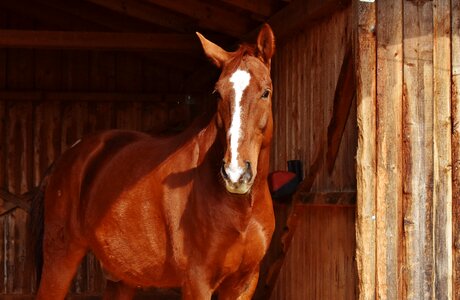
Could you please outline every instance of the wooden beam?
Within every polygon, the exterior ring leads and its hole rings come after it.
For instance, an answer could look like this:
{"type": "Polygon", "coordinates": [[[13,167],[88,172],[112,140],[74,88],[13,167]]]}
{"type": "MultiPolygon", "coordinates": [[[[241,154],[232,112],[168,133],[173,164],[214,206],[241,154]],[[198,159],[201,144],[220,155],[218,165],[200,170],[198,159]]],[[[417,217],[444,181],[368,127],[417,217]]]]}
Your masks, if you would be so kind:
{"type": "Polygon", "coordinates": [[[274,9],[271,3],[271,1],[257,1],[237,0],[219,0],[230,5],[250,12],[254,14],[259,15],[263,17],[269,17],[274,11],[274,9]]]}
{"type": "Polygon", "coordinates": [[[0,30],[0,47],[15,48],[36,48],[59,49],[73,49],[136,50],[180,51],[199,51],[201,48],[195,36],[186,34],[132,33],[92,32],[49,31],[11,30],[0,30]]]}
{"type": "Polygon", "coordinates": [[[57,0],[36,0],[35,2],[40,3],[47,14],[50,9],[55,10],[61,13],[62,18],[75,17],[79,18],[85,22],[92,24],[98,24],[112,30],[122,32],[155,32],[159,27],[149,22],[148,22],[133,18],[127,15],[115,12],[115,11],[84,1],[67,1],[65,2],[57,0]]]}
{"type": "MultiPolygon", "coordinates": [[[[192,20],[182,17],[178,15],[140,1],[109,0],[88,0],[91,2],[98,5],[126,15],[143,21],[159,25],[159,26],[182,33],[193,31],[194,25],[192,20]]],[[[175,3],[179,1],[171,1],[175,3]]]]}
{"type": "Polygon", "coordinates": [[[10,100],[11,101],[74,101],[97,102],[170,102],[185,101],[189,97],[195,98],[197,95],[183,94],[169,94],[147,93],[114,93],[92,92],[59,92],[37,91],[0,91],[0,101],[10,100]]]}
{"type": "MultiPolygon", "coordinates": [[[[325,0],[321,1],[311,0],[294,0],[284,8],[269,18],[267,22],[271,26],[278,41],[283,40],[299,30],[303,30],[307,24],[330,15],[336,11],[340,10],[347,7],[350,4],[351,0],[325,0]]],[[[259,31],[259,27],[242,37],[243,40],[253,40],[257,35],[259,31]]]]}
{"type": "Polygon", "coordinates": [[[355,81],[354,66],[352,54],[352,47],[350,42],[347,51],[346,51],[336,88],[334,97],[333,112],[328,128],[327,138],[328,144],[328,148],[326,156],[327,160],[327,167],[329,174],[332,174],[337,156],[352,104],[356,88],[355,81]]]}
{"type": "Polygon", "coordinates": [[[345,206],[347,207],[352,206],[356,206],[356,191],[341,191],[339,192],[321,192],[299,193],[298,195],[300,199],[300,203],[305,205],[324,206],[345,206]]]}
{"type": "Polygon", "coordinates": [[[226,34],[235,37],[240,37],[252,29],[253,25],[248,18],[234,12],[228,11],[217,6],[197,0],[178,1],[162,0],[147,0],[151,3],[168,9],[190,17],[197,20],[198,26],[201,27],[226,34]]]}
{"type": "Polygon", "coordinates": [[[0,7],[7,10],[43,23],[49,25],[58,26],[59,29],[76,30],[86,31],[95,30],[103,31],[108,29],[108,28],[97,23],[94,23],[90,21],[85,21],[82,19],[72,15],[63,14],[63,12],[37,2],[20,0],[16,1],[0,0],[0,7]]]}
{"type": "Polygon", "coordinates": [[[22,209],[27,212],[31,211],[30,210],[30,200],[33,198],[35,191],[31,191],[24,194],[25,195],[17,196],[13,194],[12,194],[6,190],[2,189],[0,189],[0,203],[4,204],[0,206],[0,215],[5,214],[10,211],[18,207],[22,209]]]}

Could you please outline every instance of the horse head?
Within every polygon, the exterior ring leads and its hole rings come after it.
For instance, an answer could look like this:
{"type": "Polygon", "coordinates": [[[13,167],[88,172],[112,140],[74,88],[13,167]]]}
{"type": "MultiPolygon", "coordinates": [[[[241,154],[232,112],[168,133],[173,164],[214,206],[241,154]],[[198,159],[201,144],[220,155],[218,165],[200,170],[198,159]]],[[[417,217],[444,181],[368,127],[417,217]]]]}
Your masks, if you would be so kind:
{"type": "Polygon", "coordinates": [[[215,87],[215,93],[219,99],[217,107],[216,122],[220,130],[225,133],[224,138],[225,151],[220,172],[228,192],[235,194],[245,194],[250,191],[257,174],[260,150],[269,147],[273,130],[272,109],[271,111],[272,85],[270,74],[271,59],[275,50],[274,35],[269,25],[265,24],[259,33],[256,45],[241,45],[236,52],[228,52],[205,38],[197,32],[206,55],[222,71],[215,87]]]}

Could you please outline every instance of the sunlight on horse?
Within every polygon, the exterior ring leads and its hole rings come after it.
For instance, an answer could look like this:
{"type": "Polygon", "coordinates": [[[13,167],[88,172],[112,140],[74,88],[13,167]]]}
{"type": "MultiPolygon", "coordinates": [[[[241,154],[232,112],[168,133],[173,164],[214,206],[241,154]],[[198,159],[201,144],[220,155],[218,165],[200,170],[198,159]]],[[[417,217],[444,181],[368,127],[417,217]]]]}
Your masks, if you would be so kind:
{"type": "Polygon", "coordinates": [[[214,293],[221,299],[251,299],[257,284],[260,263],[267,250],[274,228],[273,208],[266,180],[269,169],[269,158],[273,124],[271,108],[272,84],[270,76],[270,66],[275,47],[273,33],[268,25],[263,25],[255,45],[241,45],[236,52],[228,52],[198,34],[206,55],[222,71],[214,91],[219,97],[216,114],[205,122],[198,120],[190,128],[177,136],[168,138],[155,138],[140,132],[121,130],[111,130],[86,136],[62,155],[42,182],[41,189],[44,200],[36,196],[32,218],[39,260],[43,254],[43,266],[37,299],[64,299],[81,260],[89,250],[100,260],[109,280],[104,295],[104,299],[130,299],[134,296],[136,287],[181,287],[183,299],[210,299],[214,293]]]}

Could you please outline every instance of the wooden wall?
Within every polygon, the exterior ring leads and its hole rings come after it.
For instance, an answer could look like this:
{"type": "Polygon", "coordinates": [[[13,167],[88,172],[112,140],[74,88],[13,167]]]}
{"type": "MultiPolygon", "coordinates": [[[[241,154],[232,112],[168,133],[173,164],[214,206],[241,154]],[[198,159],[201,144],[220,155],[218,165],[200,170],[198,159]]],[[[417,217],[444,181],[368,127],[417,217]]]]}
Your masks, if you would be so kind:
{"type": "Polygon", "coordinates": [[[357,182],[358,197],[357,210],[357,255],[360,299],[460,299],[460,257],[459,252],[460,204],[459,106],[459,64],[460,6],[457,0],[412,1],[408,0],[391,1],[383,0],[374,3],[354,2],[356,37],[357,92],[359,135],[357,182]]]}
{"type": "MultiPolygon", "coordinates": [[[[309,169],[319,152],[327,145],[327,129],[332,116],[335,89],[347,47],[351,40],[350,9],[335,14],[326,20],[309,25],[294,36],[278,45],[277,51],[273,63],[274,98],[273,105],[275,130],[271,164],[274,170],[286,170],[286,161],[294,159],[301,159],[305,168],[304,172],[308,175],[309,169]]],[[[332,174],[328,174],[326,168],[322,169],[311,191],[331,191],[354,190],[356,185],[354,156],[356,152],[357,137],[356,122],[356,109],[353,105],[339,151],[335,167],[332,174]]],[[[323,153],[322,160],[325,165],[327,155],[323,153]]]]}
{"type": "MultiPolygon", "coordinates": [[[[274,98],[274,122],[275,126],[272,165],[274,169],[285,170],[287,160],[298,159],[303,161],[305,174],[309,174],[310,168],[319,154],[322,166],[310,192],[314,195],[332,192],[339,194],[356,191],[355,157],[357,144],[356,104],[353,103],[341,143],[336,163],[332,173],[328,173],[326,166],[327,129],[332,116],[335,91],[347,47],[351,42],[351,8],[336,13],[324,20],[307,26],[289,39],[278,44],[277,52],[273,62],[274,98]]],[[[270,299],[356,299],[357,278],[355,264],[355,233],[354,229],[355,213],[355,205],[320,205],[300,204],[300,208],[296,210],[298,223],[288,251],[270,299]]],[[[277,225],[277,234],[285,229],[280,221],[277,225]]],[[[286,218],[285,214],[279,213],[277,217],[286,218]]],[[[274,242],[280,238],[275,234],[274,242]]]]}
{"type": "MultiPolygon", "coordinates": [[[[38,185],[46,169],[60,154],[81,137],[90,132],[111,128],[135,129],[155,133],[162,133],[182,130],[190,121],[194,112],[185,94],[176,95],[185,76],[183,71],[156,65],[154,60],[142,53],[103,51],[75,51],[20,49],[0,49],[0,189],[18,197],[38,185]]],[[[0,199],[0,298],[10,295],[28,295],[34,291],[34,278],[26,263],[27,241],[26,223],[28,215],[24,209],[18,208],[4,214],[8,206],[0,199]]],[[[99,294],[105,283],[98,262],[89,254],[82,264],[72,286],[73,294],[99,294]]],[[[0,27],[35,28],[42,26],[33,20],[1,11],[0,16],[0,27]]]]}

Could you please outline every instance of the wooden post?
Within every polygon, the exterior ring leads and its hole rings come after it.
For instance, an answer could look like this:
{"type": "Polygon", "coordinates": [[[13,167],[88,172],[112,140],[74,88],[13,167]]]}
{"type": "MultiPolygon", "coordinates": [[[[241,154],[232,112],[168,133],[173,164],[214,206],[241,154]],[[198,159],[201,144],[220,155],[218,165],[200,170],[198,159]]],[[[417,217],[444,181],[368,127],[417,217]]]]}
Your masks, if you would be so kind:
{"type": "Polygon", "coordinates": [[[450,19],[450,0],[434,0],[433,5],[433,76],[434,128],[433,146],[434,164],[433,219],[434,223],[435,279],[434,295],[436,300],[452,299],[452,194],[451,127],[451,87],[450,83],[451,78],[450,19]]]}
{"type": "Polygon", "coordinates": [[[359,281],[359,300],[366,300],[376,299],[375,291],[376,287],[375,277],[376,265],[376,247],[375,243],[376,233],[376,224],[375,219],[376,209],[375,205],[376,173],[376,110],[376,37],[375,33],[376,27],[376,3],[366,3],[359,1],[353,1],[353,12],[355,23],[353,27],[356,31],[354,35],[355,52],[357,107],[358,136],[357,163],[357,208],[356,231],[356,241],[357,245],[356,256],[359,281]]]}
{"type": "Polygon", "coordinates": [[[453,187],[452,185],[453,193],[452,197],[453,203],[453,267],[454,277],[453,282],[454,300],[460,300],[460,54],[460,1],[452,1],[452,41],[451,45],[452,49],[452,119],[453,126],[452,147],[452,160],[453,172],[452,177],[453,187]]]}
{"type": "Polygon", "coordinates": [[[433,177],[433,149],[432,145],[433,135],[433,91],[432,87],[433,73],[432,57],[433,53],[432,46],[433,37],[432,32],[433,6],[432,2],[404,0],[404,60],[403,135],[403,147],[402,151],[403,159],[403,205],[402,209],[403,219],[404,238],[403,243],[404,250],[402,254],[404,266],[403,281],[405,282],[403,292],[406,299],[430,299],[433,292],[433,236],[432,232],[433,222],[431,217],[432,213],[433,177]]]}

